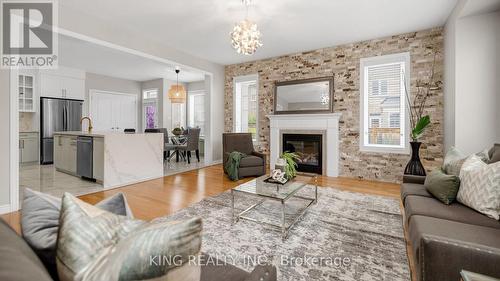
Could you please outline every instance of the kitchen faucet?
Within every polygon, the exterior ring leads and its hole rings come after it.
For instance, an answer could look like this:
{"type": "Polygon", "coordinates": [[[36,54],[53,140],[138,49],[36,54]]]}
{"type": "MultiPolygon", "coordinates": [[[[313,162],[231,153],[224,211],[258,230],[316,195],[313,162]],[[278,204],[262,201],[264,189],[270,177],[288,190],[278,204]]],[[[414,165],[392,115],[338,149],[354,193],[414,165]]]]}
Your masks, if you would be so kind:
{"type": "Polygon", "coordinates": [[[80,124],[83,124],[83,120],[87,119],[89,123],[88,129],[88,133],[91,133],[93,128],[92,123],[92,121],[90,117],[84,116],[86,117],[82,117],[80,121],[80,124]]]}

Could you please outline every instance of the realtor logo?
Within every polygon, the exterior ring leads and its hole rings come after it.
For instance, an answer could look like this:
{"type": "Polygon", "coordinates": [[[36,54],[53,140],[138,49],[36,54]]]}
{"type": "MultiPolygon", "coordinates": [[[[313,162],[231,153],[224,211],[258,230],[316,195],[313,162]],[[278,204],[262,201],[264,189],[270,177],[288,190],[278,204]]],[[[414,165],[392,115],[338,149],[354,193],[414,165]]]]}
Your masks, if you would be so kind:
{"type": "Polygon", "coordinates": [[[55,20],[57,15],[56,11],[57,3],[53,1],[32,1],[28,2],[20,1],[1,1],[2,27],[2,53],[1,64],[2,68],[18,67],[21,68],[51,68],[56,67],[57,58],[56,54],[57,44],[57,34],[53,32],[53,28],[56,24],[55,20]]]}

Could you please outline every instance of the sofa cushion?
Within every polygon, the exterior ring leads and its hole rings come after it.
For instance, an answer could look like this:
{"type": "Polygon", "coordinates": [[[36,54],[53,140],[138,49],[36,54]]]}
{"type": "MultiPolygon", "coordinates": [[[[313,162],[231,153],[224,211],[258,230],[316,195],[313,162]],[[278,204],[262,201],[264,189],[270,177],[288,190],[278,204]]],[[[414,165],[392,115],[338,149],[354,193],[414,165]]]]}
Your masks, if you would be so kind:
{"type": "Polygon", "coordinates": [[[500,253],[500,229],[473,225],[435,218],[416,215],[412,219],[408,228],[409,237],[411,244],[412,253],[417,269],[419,280],[460,280],[459,273],[461,269],[474,270],[478,272],[486,273],[490,274],[499,273],[494,260],[498,261],[500,258],[498,254],[492,259],[492,255],[486,251],[482,254],[478,250],[479,248],[486,249],[496,249],[496,253],[500,253]],[[457,243],[460,247],[453,247],[452,243],[448,244],[444,243],[448,250],[440,248],[433,251],[428,251],[424,253],[424,261],[420,259],[421,251],[422,239],[442,239],[446,241],[452,241],[457,243]],[[422,277],[422,262],[430,263],[425,266],[425,272],[426,276],[422,277]],[[473,251],[470,248],[471,244],[475,246],[473,251]],[[437,256],[432,255],[437,252],[437,256]]]}
{"type": "MultiPolygon", "coordinates": [[[[21,214],[22,235],[25,240],[35,252],[41,260],[51,275],[53,279],[57,279],[57,271],[55,258],[56,254],[56,244],[59,226],[59,219],[61,204],[61,199],[53,196],[26,188],[24,192],[21,214]]],[[[118,215],[122,215],[131,218],[133,217],[132,213],[129,208],[125,197],[122,193],[118,193],[96,204],[97,207],[111,212],[118,215]]]]}
{"type": "Polygon", "coordinates": [[[457,201],[486,215],[497,220],[500,220],[500,161],[489,165],[481,161],[478,157],[473,155],[466,160],[460,173],[461,186],[457,196],[457,201]]]}
{"type": "Polygon", "coordinates": [[[443,219],[459,222],[475,225],[495,228],[500,229],[500,222],[484,215],[457,202],[447,205],[443,204],[439,201],[433,198],[411,195],[406,197],[405,204],[404,202],[406,218],[410,223],[413,216],[419,215],[443,219]]]}
{"type": "Polygon", "coordinates": [[[235,266],[226,263],[222,261],[206,255],[202,255],[200,259],[201,265],[202,263],[200,281],[230,280],[235,281],[244,281],[249,275],[249,273],[235,266]],[[214,261],[210,261],[211,258],[214,261]]]}
{"type": "Polygon", "coordinates": [[[198,264],[189,263],[191,257],[197,255],[201,247],[201,219],[197,218],[175,223],[151,223],[114,214],[88,204],[78,199],[69,193],[65,193],[62,200],[59,234],[57,244],[57,270],[62,281],[76,280],[147,280],[161,277],[165,280],[200,280],[200,268],[198,264]],[[171,262],[165,261],[165,258],[171,258],[171,262]]]}
{"type": "Polygon", "coordinates": [[[455,147],[451,147],[446,154],[443,163],[442,168],[445,173],[451,175],[459,176],[459,175],[462,165],[466,159],[466,155],[465,155],[456,148],[455,147]]]}
{"type": "Polygon", "coordinates": [[[460,184],[460,180],[457,176],[453,175],[447,175],[440,169],[431,172],[426,178],[424,185],[427,191],[433,195],[437,199],[445,204],[449,204],[453,202],[456,198],[457,194],[460,184]]]}
{"type": "Polygon", "coordinates": [[[52,280],[42,263],[24,240],[0,218],[0,280],[5,281],[47,281],[52,280]]]}
{"type": "Polygon", "coordinates": [[[489,151],[490,158],[490,162],[488,163],[495,163],[499,161],[500,161],[500,144],[495,144],[493,148],[489,151]]]}
{"type": "Polygon", "coordinates": [[[248,167],[263,166],[264,164],[263,159],[259,157],[251,155],[246,155],[248,156],[243,157],[240,162],[240,167],[248,167]]]}
{"type": "Polygon", "coordinates": [[[428,197],[432,197],[432,195],[428,192],[423,184],[407,183],[403,183],[400,190],[401,194],[401,199],[404,205],[404,203],[406,198],[411,195],[418,196],[428,197]]]}

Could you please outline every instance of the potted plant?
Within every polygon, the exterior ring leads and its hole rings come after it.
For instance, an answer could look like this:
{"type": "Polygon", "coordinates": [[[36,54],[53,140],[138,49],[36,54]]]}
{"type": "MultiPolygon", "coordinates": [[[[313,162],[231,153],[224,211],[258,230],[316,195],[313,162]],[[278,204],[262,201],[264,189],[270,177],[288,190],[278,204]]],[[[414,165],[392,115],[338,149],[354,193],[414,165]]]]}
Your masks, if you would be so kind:
{"type": "Polygon", "coordinates": [[[172,130],[172,134],[176,135],[177,136],[182,135],[184,131],[184,129],[182,128],[177,127],[172,130]]]}
{"type": "Polygon", "coordinates": [[[286,151],[279,157],[285,160],[286,164],[284,167],[285,171],[285,175],[288,180],[289,180],[295,177],[297,173],[297,169],[296,171],[297,165],[296,161],[297,159],[298,161],[299,157],[296,153],[286,151]]]}
{"type": "Polygon", "coordinates": [[[428,82],[424,83],[420,80],[418,80],[416,85],[417,91],[412,100],[408,91],[406,83],[404,83],[405,94],[408,108],[411,130],[410,135],[411,139],[410,143],[412,151],[411,158],[405,168],[404,174],[424,176],[427,174],[420,160],[419,154],[419,150],[422,143],[419,140],[423,135],[426,129],[430,125],[431,120],[429,115],[424,114],[424,108],[425,110],[427,100],[431,93],[430,91],[440,87],[434,81],[435,70],[434,72],[437,52],[434,53],[434,58],[430,77],[428,82]]]}

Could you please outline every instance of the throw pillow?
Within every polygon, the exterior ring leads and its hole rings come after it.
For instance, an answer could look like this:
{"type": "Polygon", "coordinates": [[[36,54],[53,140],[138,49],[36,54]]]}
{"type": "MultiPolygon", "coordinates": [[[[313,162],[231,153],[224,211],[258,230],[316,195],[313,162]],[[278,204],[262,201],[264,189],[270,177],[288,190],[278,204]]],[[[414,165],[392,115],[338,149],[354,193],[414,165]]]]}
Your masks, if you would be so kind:
{"type": "Polygon", "coordinates": [[[500,161],[500,144],[495,144],[493,148],[489,151],[490,159],[490,164],[495,163],[500,161]]]}
{"type": "MultiPolygon", "coordinates": [[[[22,236],[39,257],[53,278],[57,279],[57,272],[55,260],[56,252],[56,244],[59,227],[59,220],[61,204],[61,199],[47,194],[42,193],[26,188],[24,191],[24,195],[21,212],[21,226],[22,236]]],[[[133,218],[132,213],[129,208],[125,197],[122,193],[118,193],[96,204],[96,206],[104,210],[110,211],[115,214],[133,218]]]]}
{"type": "Polygon", "coordinates": [[[459,176],[460,170],[464,161],[465,161],[466,157],[465,155],[456,148],[455,147],[451,147],[449,151],[446,154],[443,162],[442,169],[446,174],[451,175],[459,176]]]}
{"type": "Polygon", "coordinates": [[[166,280],[183,276],[180,280],[200,280],[200,267],[192,264],[190,260],[197,255],[201,247],[201,232],[202,228],[201,219],[196,218],[176,223],[149,223],[139,220],[116,215],[83,202],[67,192],[63,197],[60,221],[60,228],[57,249],[57,267],[61,281],[78,280],[147,280],[161,277],[166,280]]]}
{"type": "Polygon", "coordinates": [[[429,193],[442,202],[448,205],[452,203],[456,198],[458,190],[460,185],[460,181],[458,177],[454,175],[448,175],[444,173],[441,169],[432,171],[426,178],[424,185],[429,193]]]}
{"type": "Polygon", "coordinates": [[[500,216],[500,162],[488,165],[481,161],[478,157],[473,155],[466,160],[460,173],[461,186],[457,195],[457,201],[477,211],[497,220],[499,220],[500,216]]]}
{"type": "Polygon", "coordinates": [[[477,155],[483,162],[488,163],[490,162],[489,150],[487,149],[484,150],[480,152],[476,153],[476,157],[477,155]]]}

